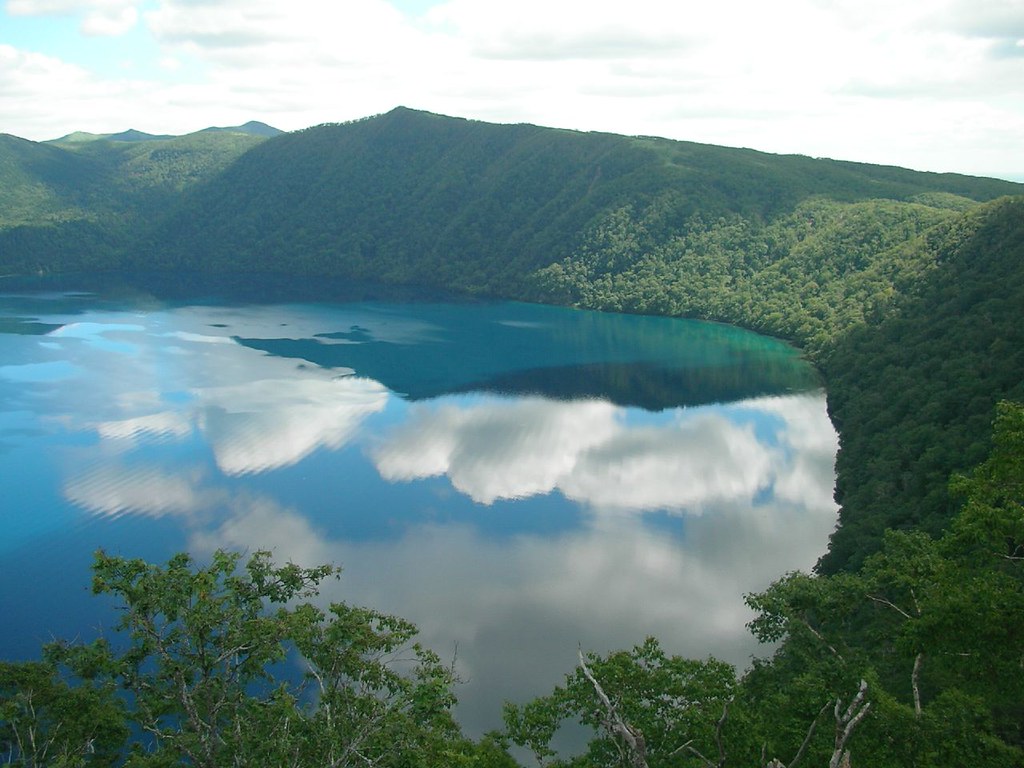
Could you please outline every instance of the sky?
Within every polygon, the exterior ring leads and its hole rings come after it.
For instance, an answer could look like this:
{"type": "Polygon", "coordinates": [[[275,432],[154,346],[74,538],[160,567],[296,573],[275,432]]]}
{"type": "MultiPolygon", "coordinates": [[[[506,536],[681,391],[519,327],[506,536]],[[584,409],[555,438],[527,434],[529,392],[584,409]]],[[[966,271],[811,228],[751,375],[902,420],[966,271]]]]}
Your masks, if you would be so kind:
{"type": "Polygon", "coordinates": [[[760,150],[1024,180],[1024,0],[582,0],[257,0],[0,0],[0,132],[35,140],[53,139],[77,130],[102,133],[133,129],[174,134],[259,120],[286,131],[365,117],[403,106],[478,120],[661,137],[760,150]]]}

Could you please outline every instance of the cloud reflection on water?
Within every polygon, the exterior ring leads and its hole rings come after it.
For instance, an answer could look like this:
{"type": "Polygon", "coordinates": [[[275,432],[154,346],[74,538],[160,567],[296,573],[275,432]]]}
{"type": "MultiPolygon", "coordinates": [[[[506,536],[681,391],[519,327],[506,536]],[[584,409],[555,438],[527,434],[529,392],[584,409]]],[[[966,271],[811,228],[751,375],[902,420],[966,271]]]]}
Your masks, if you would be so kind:
{"type": "MultiPolygon", "coordinates": [[[[278,561],[342,564],[342,582],[329,584],[323,599],[343,599],[403,615],[420,625],[424,642],[445,656],[458,647],[457,669],[465,679],[459,717],[472,733],[497,726],[502,699],[524,699],[545,692],[572,668],[577,644],[599,651],[626,647],[656,634],[669,651],[698,656],[712,653],[742,666],[756,647],[745,629],[744,593],[763,588],[786,570],[809,567],[821,553],[836,520],[831,478],[837,442],[820,393],[755,399],[727,405],[645,412],[594,399],[567,401],[472,394],[406,403],[375,380],[270,355],[232,341],[230,334],[277,337],[286,331],[305,338],[324,327],[298,312],[252,312],[189,309],[113,326],[108,338],[100,323],[50,337],[45,353],[67,360],[81,375],[51,382],[39,396],[54,401],[49,417],[96,442],[64,448],[69,469],[59,480],[68,502],[104,520],[128,514],[178,521],[192,551],[200,555],[221,547],[273,550],[278,561]],[[358,505],[347,493],[356,461],[386,482],[430,488],[389,536],[356,538],[341,522],[341,512],[358,505]],[[528,509],[553,510],[581,509],[570,526],[551,533],[513,525],[497,534],[494,517],[528,509]],[[314,515],[281,488],[330,451],[329,471],[304,480],[330,510],[314,515]],[[423,514],[443,481],[462,496],[454,500],[473,513],[443,524],[423,514]]],[[[371,501],[363,515],[385,514],[378,508],[371,501]]]]}
{"type": "MultiPolygon", "coordinates": [[[[456,653],[461,678],[459,718],[475,733],[497,726],[502,700],[530,698],[545,691],[571,669],[577,644],[600,651],[629,646],[655,634],[671,652],[700,656],[712,654],[743,667],[758,648],[743,626],[750,617],[742,595],[761,589],[786,570],[812,566],[835,522],[829,469],[835,453],[835,434],[829,426],[821,394],[754,400],[724,407],[684,409],[631,423],[630,413],[602,401],[568,402],[476,396],[439,399],[409,407],[405,421],[369,445],[369,453],[389,480],[448,474],[453,487],[483,503],[506,497],[529,497],[557,491],[589,510],[578,527],[552,536],[523,530],[508,538],[489,535],[482,506],[480,523],[415,523],[391,537],[369,541],[348,538],[327,520],[316,520],[263,494],[230,491],[199,471],[172,479],[151,471],[126,473],[118,483],[114,466],[67,490],[71,499],[93,510],[122,511],[131,503],[142,514],[182,514],[192,552],[209,553],[220,547],[245,550],[271,549],[279,561],[342,564],[343,581],[327,585],[322,600],[345,599],[402,615],[419,624],[424,642],[443,655],[456,653]]],[[[278,434],[289,434],[288,418],[329,422],[330,404],[313,396],[297,408],[274,409],[278,434]]],[[[256,439],[244,443],[253,457],[266,443],[256,439]]],[[[310,391],[300,386],[290,389],[291,402],[310,391]]]]}
{"type": "Polygon", "coordinates": [[[195,531],[189,543],[196,552],[211,552],[217,548],[272,548],[278,559],[306,563],[335,562],[345,566],[341,582],[328,585],[323,597],[371,605],[416,621],[424,642],[444,656],[457,652],[457,670],[466,683],[460,690],[459,719],[476,734],[498,725],[503,700],[524,700],[545,692],[573,667],[576,646],[602,651],[631,646],[650,634],[659,637],[668,651],[699,657],[712,654],[743,667],[759,649],[744,627],[751,616],[742,601],[743,594],[763,588],[788,569],[811,567],[835,521],[834,511],[776,501],[759,505],[717,501],[706,504],[700,517],[669,518],[670,530],[656,516],[595,512],[576,529],[552,536],[522,532],[510,537],[490,537],[481,525],[425,523],[408,528],[397,539],[353,541],[321,529],[299,512],[270,505],[237,505],[235,513],[212,527],[195,531]]]}
{"type": "MultiPolygon", "coordinates": [[[[298,365],[292,361],[261,354],[211,330],[214,326],[243,327],[248,334],[281,333],[282,322],[269,327],[264,313],[201,311],[193,307],[167,317],[157,312],[143,324],[82,322],[66,325],[49,336],[62,342],[55,353],[76,360],[85,375],[72,383],[67,420],[95,430],[101,438],[133,441],[156,438],[179,441],[198,431],[209,444],[221,473],[233,475],[262,472],[295,464],[319,448],[336,449],[353,438],[364,418],[385,408],[388,389],[376,381],[352,375],[351,371],[298,365]]],[[[298,312],[292,324],[306,328],[312,322],[298,312]]]]}
{"type": "Polygon", "coordinates": [[[413,405],[406,421],[379,440],[371,452],[382,476],[389,481],[406,481],[446,474],[455,488],[482,504],[555,491],[591,507],[622,510],[685,509],[694,513],[717,501],[750,501],[762,491],[780,494],[798,504],[831,506],[831,465],[838,445],[819,394],[757,399],[727,406],[675,409],[653,424],[628,424],[627,410],[603,401],[558,402],[536,398],[443,398],[413,405]],[[757,435],[753,422],[742,422],[743,415],[776,415],[780,422],[767,441],[757,435]]]}
{"type": "Polygon", "coordinates": [[[562,402],[537,398],[506,399],[495,397],[469,397],[466,404],[462,398],[442,398],[412,405],[408,419],[372,449],[375,463],[385,481],[406,481],[447,474],[455,488],[482,504],[551,492],[574,468],[581,454],[608,441],[618,431],[617,421],[623,410],[603,401],[562,402]]]}
{"type": "Polygon", "coordinates": [[[206,511],[224,502],[225,492],[211,487],[202,469],[176,467],[172,470],[158,466],[134,463],[130,465],[112,458],[72,477],[64,484],[64,495],[67,500],[99,516],[117,517],[124,514],[135,514],[154,518],[169,515],[188,516],[206,511]]]}
{"type": "Polygon", "coordinates": [[[368,416],[384,409],[388,396],[387,390],[376,381],[352,376],[328,379],[266,379],[232,386],[192,390],[201,407],[200,426],[210,443],[219,468],[226,474],[235,475],[265,471],[294,464],[317,449],[337,449],[355,437],[363,420],[368,416]]]}

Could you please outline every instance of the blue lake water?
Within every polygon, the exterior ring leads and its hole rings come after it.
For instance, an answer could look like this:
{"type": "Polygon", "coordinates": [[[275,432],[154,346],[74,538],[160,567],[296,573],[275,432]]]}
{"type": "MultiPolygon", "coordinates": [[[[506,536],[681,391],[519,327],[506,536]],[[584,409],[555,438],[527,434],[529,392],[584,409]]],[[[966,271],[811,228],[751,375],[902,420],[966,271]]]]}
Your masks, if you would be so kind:
{"type": "Polygon", "coordinates": [[[837,443],[815,372],[786,344],[727,326],[521,304],[395,297],[365,287],[329,292],[299,285],[235,288],[207,283],[155,286],[122,281],[0,286],[0,610],[5,618],[0,658],[30,658],[52,637],[89,639],[112,624],[110,607],[88,593],[89,565],[95,549],[158,561],[185,549],[202,559],[218,548],[273,550],[278,561],[341,564],[342,580],[329,584],[323,598],[370,605],[415,621],[426,644],[455,663],[460,676],[458,717],[472,735],[499,725],[501,702],[544,694],[573,668],[577,647],[603,652],[657,636],[669,652],[700,657],[712,654],[743,667],[758,648],[747,632],[743,594],[763,588],[785,571],[813,566],[834,526],[833,467],[837,443]]]}

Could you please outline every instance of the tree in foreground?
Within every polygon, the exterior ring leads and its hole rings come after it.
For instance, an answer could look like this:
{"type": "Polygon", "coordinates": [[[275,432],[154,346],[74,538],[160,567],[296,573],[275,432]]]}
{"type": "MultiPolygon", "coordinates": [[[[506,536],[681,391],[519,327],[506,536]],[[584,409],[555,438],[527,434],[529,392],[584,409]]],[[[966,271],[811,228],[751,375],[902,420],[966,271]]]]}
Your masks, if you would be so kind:
{"type": "Polygon", "coordinates": [[[94,565],[93,592],[114,595],[120,602],[123,645],[100,640],[88,645],[53,644],[46,649],[44,661],[0,666],[0,761],[25,766],[129,765],[136,766],[190,765],[205,768],[248,765],[301,766],[423,766],[473,764],[485,753],[502,762],[491,744],[478,746],[463,739],[451,715],[453,672],[434,654],[415,643],[416,628],[405,620],[336,602],[325,611],[309,602],[323,580],[336,575],[335,568],[274,567],[267,552],[257,552],[241,568],[239,554],[217,552],[208,566],[199,567],[186,555],[175,556],[164,567],[97,553],[94,565]],[[128,744],[128,726],[139,736],[128,744]]]}
{"type": "Polygon", "coordinates": [[[603,657],[581,653],[578,668],[552,693],[521,705],[506,705],[507,738],[532,752],[540,766],[622,768],[760,766],[764,768],[865,765],[873,768],[1024,767],[1024,509],[1024,406],[1002,402],[997,409],[991,455],[970,474],[953,478],[952,487],[965,503],[946,534],[936,539],[920,531],[887,531],[881,551],[868,558],[859,572],[827,576],[789,573],[746,601],[757,613],[748,626],[758,639],[775,647],[769,658],[757,659],[739,680],[731,667],[713,659],[701,661],[666,655],[655,640],[603,657]],[[583,755],[560,756],[552,746],[561,724],[576,720],[594,732],[583,755]]]}
{"type": "Polygon", "coordinates": [[[752,709],[732,666],[714,659],[698,660],[666,655],[657,641],[650,637],[641,645],[603,657],[580,651],[578,668],[553,693],[519,706],[506,704],[507,739],[530,750],[540,766],[572,768],[656,768],[663,767],[724,768],[731,765],[789,768],[800,763],[815,740],[828,747],[822,764],[833,768],[849,765],[849,740],[871,709],[867,696],[868,684],[862,680],[850,699],[830,698],[820,689],[817,698],[826,702],[811,717],[799,718],[802,731],[786,763],[771,755],[768,742],[759,739],[760,724],[757,712],[752,709]],[[593,729],[595,735],[581,755],[560,757],[551,745],[559,726],[572,719],[593,729]]]}
{"type": "Polygon", "coordinates": [[[916,531],[893,531],[859,572],[825,576],[790,573],[747,601],[757,614],[749,626],[759,640],[776,645],[772,657],[756,661],[741,679],[727,663],[666,655],[655,640],[603,657],[580,652],[579,665],[552,694],[505,708],[506,733],[474,744],[462,737],[451,716],[453,674],[435,655],[415,643],[415,627],[402,619],[336,602],[325,611],[308,601],[336,568],[274,567],[267,553],[258,552],[240,569],[240,555],[218,552],[206,568],[179,554],[163,566],[96,554],[93,590],[120,600],[123,644],[48,645],[42,662],[0,663],[0,762],[22,766],[253,766],[509,767],[506,740],[532,751],[540,766],[586,768],[869,766],[873,768],[1024,767],[1024,655],[1024,407],[1004,402],[997,411],[992,453],[974,472],[953,481],[965,507],[939,540],[916,531]],[[551,746],[560,725],[573,719],[593,729],[593,737],[581,755],[562,757],[551,746]]]}
{"type": "Polygon", "coordinates": [[[72,685],[59,674],[55,665],[49,661],[21,663],[0,662],[0,763],[32,767],[43,766],[111,765],[117,761],[129,732],[126,721],[126,710],[110,680],[83,679],[72,685]]]}

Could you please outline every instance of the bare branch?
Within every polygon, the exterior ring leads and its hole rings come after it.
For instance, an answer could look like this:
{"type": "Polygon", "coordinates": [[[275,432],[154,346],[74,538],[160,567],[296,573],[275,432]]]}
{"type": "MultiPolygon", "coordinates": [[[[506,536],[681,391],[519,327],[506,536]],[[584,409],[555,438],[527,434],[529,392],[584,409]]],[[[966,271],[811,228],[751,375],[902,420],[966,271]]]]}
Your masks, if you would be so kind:
{"type": "Polygon", "coordinates": [[[578,650],[579,663],[583,674],[593,687],[605,711],[604,725],[612,735],[620,738],[628,748],[630,755],[630,761],[634,768],[648,768],[646,757],[646,743],[641,731],[624,721],[586,664],[582,650],[578,650]]]}
{"type": "Polygon", "coordinates": [[[915,612],[919,618],[922,614],[921,607],[914,589],[910,587],[910,594],[914,604],[915,612]]]}
{"type": "Polygon", "coordinates": [[[691,739],[679,746],[666,756],[666,760],[670,759],[685,751],[689,749],[691,744],[693,740],[691,739]]]}
{"type": "Polygon", "coordinates": [[[793,759],[786,768],[794,768],[803,757],[808,747],[815,732],[817,724],[822,714],[830,707],[831,703],[827,702],[820,710],[812,721],[801,745],[793,759]]]}
{"type": "Polygon", "coordinates": [[[726,753],[722,737],[722,730],[728,716],[728,709],[732,699],[724,701],[722,714],[716,725],[715,738],[716,745],[719,753],[719,760],[718,764],[719,768],[725,765],[726,761],[726,753]]]}
{"type": "Polygon", "coordinates": [[[728,710],[731,699],[724,702],[722,714],[717,722],[715,736],[715,741],[718,752],[719,760],[715,762],[705,756],[698,750],[692,746],[693,741],[692,739],[678,747],[666,756],[666,759],[670,759],[684,751],[688,751],[702,761],[710,768],[722,768],[726,762],[726,754],[722,738],[722,729],[728,717],[728,710]]]}
{"type": "Polygon", "coordinates": [[[912,619],[911,615],[901,608],[888,600],[880,597],[868,594],[867,597],[874,602],[887,606],[891,608],[908,620],[912,619]]]}
{"type": "Polygon", "coordinates": [[[688,742],[684,746],[685,749],[698,758],[711,768],[716,768],[716,764],[706,757],[688,742]]]}
{"type": "Polygon", "coordinates": [[[924,654],[919,652],[915,658],[911,678],[912,690],[913,694],[915,717],[921,718],[922,713],[921,696],[919,686],[919,676],[924,654]]]}
{"type": "Polygon", "coordinates": [[[841,661],[845,662],[845,660],[835,647],[830,644],[821,633],[817,630],[806,620],[801,620],[801,623],[821,642],[841,661]]]}
{"type": "Polygon", "coordinates": [[[845,711],[841,714],[841,700],[837,699],[834,708],[834,714],[836,722],[835,748],[828,768],[838,768],[843,764],[849,764],[849,753],[846,748],[846,744],[856,727],[867,714],[871,706],[865,699],[868,686],[866,681],[862,680],[858,692],[845,711]]]}

